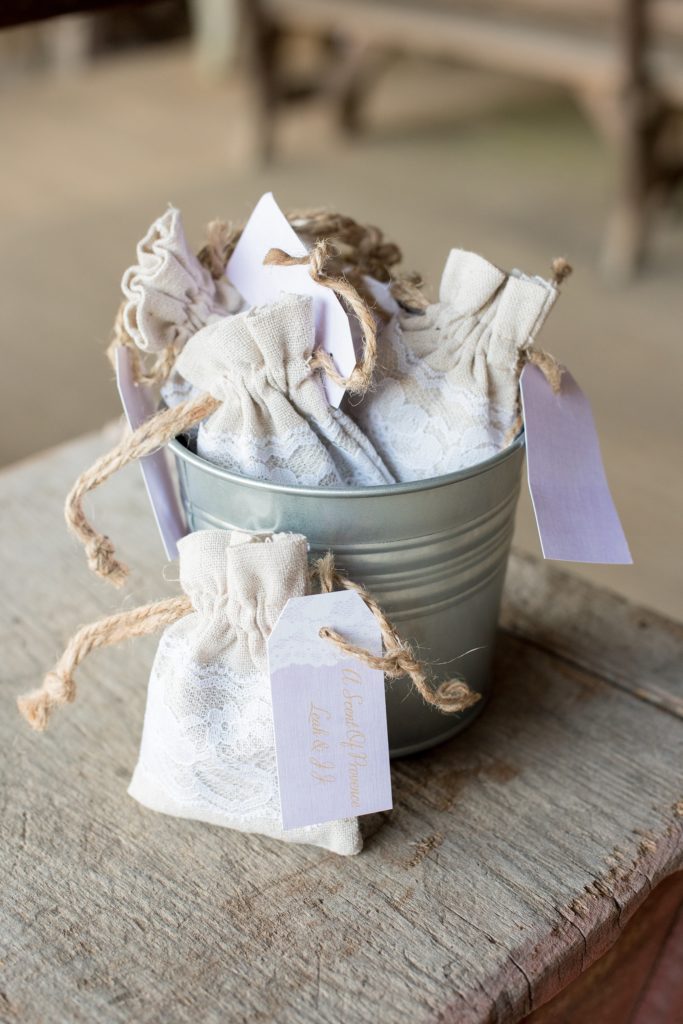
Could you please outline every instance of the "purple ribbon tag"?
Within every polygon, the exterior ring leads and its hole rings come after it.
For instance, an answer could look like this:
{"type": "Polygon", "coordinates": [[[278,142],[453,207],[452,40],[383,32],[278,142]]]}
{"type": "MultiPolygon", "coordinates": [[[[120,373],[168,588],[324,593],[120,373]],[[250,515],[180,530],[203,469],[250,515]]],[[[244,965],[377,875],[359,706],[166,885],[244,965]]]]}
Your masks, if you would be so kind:
{"type": "Polygon", "coordinates": [[[562,373],[561,393],[555,394],[538,367],[527,363],[520,380],[523,410],[529,486],[544,558],[578,562],[613,564],[632,564],[632,557],[607,483],[597,435],[589,401],[569,372],[562,373]]]}
{"type": "MultiPolygon", "coordinates": [[[[165,452],[160,450],[140,460],[141,471],[166,554],[170,561],[178,558],[177,541],[188,533],[165,452]]],[[[116,371],[117,385],[128,424],[133,431],[156,412],[154,399],[149,389],[134,382],[133,367],[130,351],[122,345],[116,348],[116,371]]]]}
{"type": "Polygon", "coordinates": [[[383,673],[343,653],[318,634],[321,627],[326,625],[376,656],[383,652],[378,622],[357,593],[344,591],[289,599],[268,640],[268,652],[278,773],[283,829],[291,829],[391,809],[392,800],[383,673]]]}

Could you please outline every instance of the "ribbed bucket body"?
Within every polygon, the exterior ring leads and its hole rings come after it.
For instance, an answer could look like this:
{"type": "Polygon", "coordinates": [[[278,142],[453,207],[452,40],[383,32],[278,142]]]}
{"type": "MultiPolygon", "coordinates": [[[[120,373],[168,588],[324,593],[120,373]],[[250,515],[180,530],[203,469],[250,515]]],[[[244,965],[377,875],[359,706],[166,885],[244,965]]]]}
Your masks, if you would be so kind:
{"type": "Polygon", "coordinates": [[[519,437],[509,448],[493,458],[459,473],[414,483],[369,488],[319,489],[276,485],[244,478],[207,463],[177,441],[170,444],[177,462],[183,503],[191,530],[217,527],[255,532],[302,532],[309,540],[312,557],[333,550],[337,566],[372,591],[404,637],[416,643],[422,657],[433,665],[435,679],[461,674],[484,699],[461,715],[447,716],[429,707],[412,688],[409,679],[387,680],[387,714],[392,757],[432,747],[466,727],[481,711],[490,690],[491,665],[500,603],[512,534],[523,461],[523,437],[519,437]]]}

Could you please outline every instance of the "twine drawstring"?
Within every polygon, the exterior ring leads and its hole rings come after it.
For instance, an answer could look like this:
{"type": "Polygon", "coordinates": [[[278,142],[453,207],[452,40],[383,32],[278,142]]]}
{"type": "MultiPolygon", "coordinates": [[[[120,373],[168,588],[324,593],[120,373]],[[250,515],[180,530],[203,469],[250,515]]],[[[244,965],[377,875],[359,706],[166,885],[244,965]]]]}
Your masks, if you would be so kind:
{"type": "Polygon", "coordinates": [[[70,640],[63,654],[53,669],[47,673],[41,687],[17,700],[19,710],[32,728],[38,731],[45,731],[51,713],[55,708],[74,701],[76,694],[76,688],[73,676],[76,669],[92,650],[116,644],[126,639],[148,635],[188,614],[192,609],[190,599],[183,595],[112,615],[80,628],[70,640]]]}
{"type": "Polygon", "coordinates": [[[332,253],[329,242],[321,238],[315,245],[309,254],[301,257],[294,257],[277,248],[271,248],[265,256],[264,264],[283,267],[308,266],[310,276],[314,282],[329,289],[346,302],[360,324],[363,337],[363,357],[346,379],[339,373],[330,355],[321,348],[316,349],[310,361],[310,367],[322,370],[334,382],[356,396],[363,396],[371,385],[377,359],[377,329],[375,319],[368,304],[346,277],[330,276],[326,269],[332,253]]]}
{"type": "MultiPolygon", "coordinates": [[[[394,298],[408,309],[421,311],[429,304],[420,289],[420,275],[396,272],[395,268],[403,259],[401,250],[396,244],[385,239],[381,230],[371,225],[360,224],[352,218],[335,212],[317,209],[286,214],[288,221],[301,238],[313,246],[322,241],[334,244],[334,258],[342,267],[360,295],[364,296],[367,305],[372,307],[362,279],[367,276],[387,284],[394,298]]],[[[120,307],[115,321],[112,340],[106,353],[113,365],[116,347],[125,345],[133,350],[133,375],[136,383],[152,386],[163,384],[170,374],[178,354],[178,346],[171,345],[151,358],[141,352],[126,330],[123,321],[124,302],[120,307]]],[[[220,280],[225,275],[227,264],[244,230],[242,226],[215,219],[207,225],[206,241],[196,257],[215,280],[220,280]]],[[[385,312],[378,308],[380,316],[385,312]]]]}
{"type": "Polygon", "coordinates": [[[98,487],[124,466],[161,448],[169,441],[209,415],[220,405],[219,401],[207,393],[156,414],[124,438],[112,449],[99,458],[91,467],[80,474],[67,497],[65,505],[65,518],[69,530],[84,547],[90,569],[117,587],[123,586],[129,569],[116,559],[114,546],[108,537],[95,530],[86,516],[83,507],[83,500],[86,494],[98,487]]]}
{"type": "MultiPolygon", "coordinates": [[[[327,353],[317,350],[310,363],[315,368],[322,368],[333,380],[357,394],[363,394],[370,385],[377,357],[376,328],[370,306],[350,282],[326,272],[332,256],[331,248],[323,236],[332,235],[343,259],[357,275],[371,275],[396,287],[406,301],[411,297],[417,309],[421,300],[415,277],[396,277],[392,269],[402,258],[399,247],[385,240],[380,230],[339,214],[318,210],[288,215],[288,219],[301,236],[315,241],[312,255],[301,262],[311,264],[311,274],[319,283],[336,291],[349,305],[358,318],[364,334],[364,356],[347,380],[340,375],[327,353]]],[[[83,500],[86,494],[100,485],[123,466],[154,451],[213,412],[219,403],[208,394],[158,414],[140,427],[78,477],[66,500],[65,516],[69,530],[84,546],[90,568],[98,575],[120,588],[128,575],[128,568],[116,559],[114,546],[109,538],[92,527],[83,511],[83,500]]],[[[131,352],[133,377],[136,383],[149,386],[161,385],[170,374],[178,354],[177,346],[171,345],[147,361],[125,329],[123,317],[124,303],[119,307],[107,355],[114,365],[116,347],[124,344],[131,352]]],[[[221,278],[243,229],[221,221],[212,221],[207,228],[207,240],[197,257],[215,279],[221,278]]],[[[292,258],[281,251],[271,250],[272,259],[286,266],[292,258]]]]}
{"type": "MultiPolygon", "coordinates": [[[[302,237],[315,239],[313,249],[307,257],[293,257],[278,249],[270,249],[264,262],[281,266],[308,265],[311,276],[316,282],[335,291],[349,306],[358,319],[363,333],[364,349],[362,358],[347,379],[340,375],[329,355],[320,348],[313,353],[310,366],[322,369],[330,378],[353,394],[362,395],[370,388],[377,359],[377,327],[363,284],[364,274],[388,283],[396,300],[410,310],[424,309],[427,304],[416,275],[397,275],[393,267],[402,260],[401,250],[393,243],[385,241],[379,229],[358,223],[346,216],[325,211],[309,211],[288,216],[289,221],[302,237]],[[337,257],[359,284],[356,288],[347,277],[331,274],[330,263],[337,257]],[[326,235],[334,241],[334,251],[326,235]]],[[[117,587],[122,586],[128,573],[127,567],[116,559],[112,541],[92,527],[83,510],[83,497],[128,463],[151,453],[213,412],[220,403],[207,394],[157,414],[135,431],[78,477],[66,500],[65,513],[68,528],[84,546],[90,568],[117,587]]],[[[133,356],[133,374],[136,382],[148,385],[161,383],[168,378],[178,353],[174,345],[155,355],[152,363],[145,367],[141,354],[123,326],[123,305],[118,311],[108,355],[113,361],[115,348],[123,344],[131,349],[133,356]]],[[[207,242],[197,257],[216,279],[220,279],[243,229],[215,220],[209,225],[207,242]]],[[[530,362],[539,367],[555,393],[560,392],[563,367],[548,353],[530,346],[521,355],[522,362],[530,362]]],[[[553,283],[558,289],[573,269],[565,259],[557,258],[552,263],[553,283]]],[[[505,440],[513,438],[521,426],[520,415],[505,440]]]]}
{"type": "MultiPolygon", "coordinates": [[[[34,730],[45,731],[53,709],[74,701],[76,695],[75,670],[93,650],[117,644],[127,639],[149,635],[189,614],[194,609],[189,597],[181,595],[115,614],[81,627],[70,640],[55,667],[45,676],[41,687],[19,698],[17,704],[20,712],[34,730]]],[[[336,570],[333,555],[329,553],[310,566],[311,578],[319,582],[321,592],[328,593],[336,588],[350,590],[358,593],[379,623],[385,650],[385,656],[375,656],[364,648],[351,644],[338,633],[327,627],[320,629],[320,636],[345,653],[384,673],[391,679],[409,675],[415,688],[427,703],[448,714],[461,712],[481,699],[459,678],[443,682],[435,690],[428,681],[424,666],[415,655],[410,645],[401,638],[381,607],[364,586],[349,579],[336,570]]]]}
{"type": "Polygon", "coordinates": [[[428,679],[424,665],[415,654],[410,644],[401,638],[397,630],[379,604],[363,585],[351,580],[336,570],[332,553],[328,553],[312,564],[312,576],[318,580],[322,594],[332,592],[335,588],[350,590],[358,594],[375,617],[379,625],[385,650],[384,656],[373,655],[365,649],[352,644],[337,632],[327,627],[320,629],[320,635],[343,652],[362,661],[370,667],[383,671],[391,679],[408,676],[417,691],[428,704],[447,714],[462,712],[480,700],[480,695],[472,691],[463,679],[455,678],[444,681],[434,688],[428,679]]]}
{"type": "Polygon", "coordinates": [[[562,375],[565,369],[549,352],[531,347],[523,351],[523,364],[530,363],[538,367],[545,377],[552,390],[556,394],[560,394],[562,375]]]}
{"type": "MultiPolygon", "coordinates": [[[[221,402],[206,394],[156,414],[129,435],[79,476],[66,499],[65,516],[68,528],[84,546],[89,566],[96,574],[118,587],[123,585],[128,574],[128,568],[115,557],[115,550],[109,538],[94,529],[85,515],[82,502],[86,494],[103,483],[124,466],[160,448],[173,438],[215,411],[221,402]]],[[[335,381],[357,395],[363,394],[370,385],[377,357],[375,320],[368,306],[348,280],[327,276],[325,269],[330,251],[326,242],[317,243],[310,257],[297,258],[289,256],[280,250],[270,250],[265,262],[286,266],[310,264],[310,273],[314,280],[344,298],[360,321],[365,341],[363,357],[348,379],[341,377],[328,354],[321,350],[315,352],[310,362],[312,368],[322,368],[335,381]]]]}

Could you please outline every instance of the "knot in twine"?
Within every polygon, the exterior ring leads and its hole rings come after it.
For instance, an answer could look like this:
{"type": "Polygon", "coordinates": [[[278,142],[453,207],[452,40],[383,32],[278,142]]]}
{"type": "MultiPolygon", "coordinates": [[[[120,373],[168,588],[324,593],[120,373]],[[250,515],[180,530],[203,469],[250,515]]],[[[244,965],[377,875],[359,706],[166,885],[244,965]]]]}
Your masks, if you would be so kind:
{"type": "Polygon", "coordinates": [[[452,714],[464,711],[480,700],[480,695],[471,690],[465,680],[456,677],[442,682],[434,687],[428,679],[425,667],[407,641],[403,640],[375,598],[360,584],[350,580],[335,569],[333,554],[329,552],[312,564],[311,571],[313,578],[318,580],[322,593],[331,593],[335,588],[350,590],[358,594],[375,617],[380,627],[385,652],[384,656],[375,656],[365,649],[349,642],[340,634],[328,627],[322,627],[319,632],[320,636],[348,655],[357,658],[370,667],[384,672],[391,679],[408,676],[416,690],[427,703],[445,714],[452,714]]]}
{"type": "Polygon", "coordinates": [[[311,368],[323,370],[330,379],[353,395],[359,397],[365,394],[371,385],[377,359],[377,329],[375,319],[368,304],[348,279],[342,276],[329,276],[325,270],[334,251],[328,241],[322,239],[316,242],[309,255],[298,257],[291,256],[278,248],[270,248],[264,259],[264,264],[284,267],[308,266],[311,278],[318,284],[330,289],[346,302],[360,323],[364,342],[362,358],[347,378],[343,377],[338,371],[330,355],[320,348],[316,349],[310,361],[311,368]]]}
{"type": "Polygon", "coordinates": [[[85,552],[89,569],[102,578],[109,580],[115,587],[119,588],[123,586],[129,572],[128,567],[116,560],[114,546],[107,536],[95,534],[85,543],[85,552]]]}
{"type": "Polygon", "coordinates": [[[76,691],[75,683],[71,677],[63,675],[56,671],[52,671],[46,674],[41,688],[28,695],[18,698],[17,703],[20,712],[32,728],[37,731],[42,731],[46,729],[51,711],[56,706],[71,702],[75,699],[76,691]]]}

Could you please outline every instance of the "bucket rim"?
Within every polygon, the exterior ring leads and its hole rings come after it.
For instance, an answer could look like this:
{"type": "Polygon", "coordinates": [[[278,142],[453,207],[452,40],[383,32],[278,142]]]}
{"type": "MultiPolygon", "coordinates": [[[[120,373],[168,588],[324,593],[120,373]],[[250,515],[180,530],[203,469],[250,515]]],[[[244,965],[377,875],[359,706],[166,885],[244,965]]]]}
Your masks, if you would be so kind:
{"type": "Polygon", "coordinates": [[[400,483],[365,486],[331,487],[317,487],[289,484],[282,484],[250,478],[233,472],[209,462],[190,450],[179,438],[172,439],[168,446],[175,457],[210,475],[232,483],[263,491],[317,498],[370,497],[398,495],[429,490],[442,487],[477,476],[493,469],[510,458],[525,445],[523,428],[508,446],[488,459],[452,473],[425,479],[400,483]]]}

